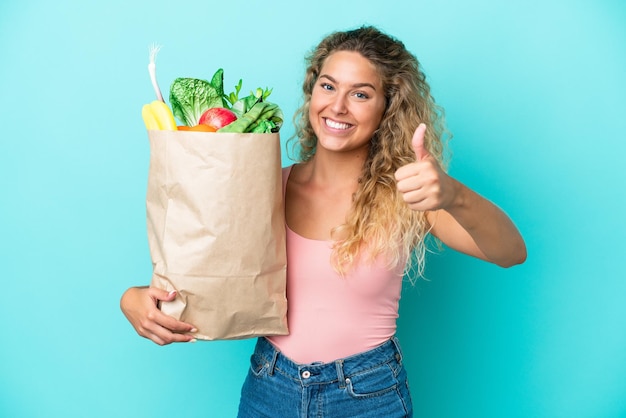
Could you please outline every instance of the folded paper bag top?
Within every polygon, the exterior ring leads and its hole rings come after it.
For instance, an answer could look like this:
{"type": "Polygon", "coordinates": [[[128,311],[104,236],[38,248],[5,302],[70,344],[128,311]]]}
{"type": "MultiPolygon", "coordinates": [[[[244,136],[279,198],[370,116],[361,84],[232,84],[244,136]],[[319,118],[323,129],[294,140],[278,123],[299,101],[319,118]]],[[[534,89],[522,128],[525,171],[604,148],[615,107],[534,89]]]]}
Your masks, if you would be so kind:
{"type": "Polygon", "coordinates": [[[285,226],[281,173],[280,134],[211,133],[187,131],[162,131],[150,130],[149,134],[150,146],[150,163],[146,201],[148,238],[153,266],[151,286],[179,292],[176,301],[161,303],[162,312],[194,325],[198,330],[196,338],[208,340],[249,338],[258,336],[287,334],[286,263],[285,226]]]}

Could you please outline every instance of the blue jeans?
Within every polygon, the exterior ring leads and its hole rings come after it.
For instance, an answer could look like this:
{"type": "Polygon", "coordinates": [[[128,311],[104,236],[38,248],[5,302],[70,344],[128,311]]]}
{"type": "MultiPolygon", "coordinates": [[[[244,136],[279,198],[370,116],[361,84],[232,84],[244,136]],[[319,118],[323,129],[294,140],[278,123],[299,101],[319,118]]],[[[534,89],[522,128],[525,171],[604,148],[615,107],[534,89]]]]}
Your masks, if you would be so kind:
{"type": "Polygon", "coordinates": [[[407,374],[402,362],[402,355],[397,339],[393,337],[385,343],[369,351],[329,363],[297,364],[278,351],[264,338],[259,338],[251,359],[251,366],[242,389],[238,418],[291,418],[322,417],[326,418],[339,417],[343,418],[354,417],[364,418],[369,417],[412,417],[412,405],[409,392],[407,374]]]}

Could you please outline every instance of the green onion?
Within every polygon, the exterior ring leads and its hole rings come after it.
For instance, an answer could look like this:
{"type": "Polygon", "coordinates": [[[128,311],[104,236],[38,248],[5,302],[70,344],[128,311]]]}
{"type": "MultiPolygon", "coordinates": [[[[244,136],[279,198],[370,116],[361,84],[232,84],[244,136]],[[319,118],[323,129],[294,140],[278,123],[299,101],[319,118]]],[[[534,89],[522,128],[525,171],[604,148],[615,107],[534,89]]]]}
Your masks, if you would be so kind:
{"type": "Polygon", "coordinates": [[[163,96],[162,96],[160,88],[159,88],[156,76],[156,57],[161,47],[153,43],[149,48],[149,55],[150,61],[148,65],[148,69],[150,76],[153,88],[155,91],[157,99],[164,102],[163,96]]]}

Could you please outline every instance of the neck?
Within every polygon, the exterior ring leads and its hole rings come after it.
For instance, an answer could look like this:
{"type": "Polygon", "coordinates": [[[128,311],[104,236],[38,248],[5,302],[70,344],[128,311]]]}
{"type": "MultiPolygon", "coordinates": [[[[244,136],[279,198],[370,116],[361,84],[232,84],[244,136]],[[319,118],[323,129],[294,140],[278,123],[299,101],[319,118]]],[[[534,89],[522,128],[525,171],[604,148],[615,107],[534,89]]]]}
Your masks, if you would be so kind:
{"type": "Polygon", "coordinates": [[[367,156],[366,152],[356,153],[331,153],[319,149],[307,164],[309,177],[310,181],[330,187],[336,186],[341,187],[349,185],[356,185],[361,173],[367,156]]]}

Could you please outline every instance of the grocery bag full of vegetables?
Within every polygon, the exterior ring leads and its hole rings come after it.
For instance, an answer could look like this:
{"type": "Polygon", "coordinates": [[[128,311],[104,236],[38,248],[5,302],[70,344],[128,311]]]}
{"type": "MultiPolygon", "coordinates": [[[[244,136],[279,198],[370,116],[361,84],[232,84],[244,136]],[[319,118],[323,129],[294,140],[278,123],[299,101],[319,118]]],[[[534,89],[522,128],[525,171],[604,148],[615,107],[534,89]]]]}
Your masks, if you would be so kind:
{"type": "Polygon", "coordinates": [[[220,68],[209,81],[191,78],[177,78],[170,87],[170,108],[161,97],[156,81],[157,100],[145,105],[142,111],[150,142],[150,162],[146,200],[148,240],[153,267],[151,286],[177,292],[176,300],[159,305],[162,311],[176,318],[193,324],[197,329],[196,338],[206,340],[239,339],[267,335],[287,335],[286,262],[284,209],[282,189],[279,129],[283,121],[280,107],[266,100],[272,90],[258,89],[240,99],[241,80],[230,95],[223,92],[223,72],[220,68]]]}

